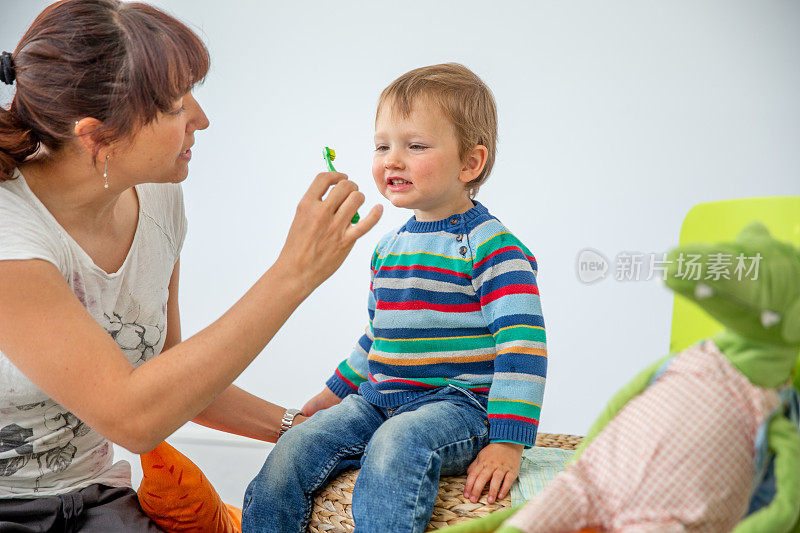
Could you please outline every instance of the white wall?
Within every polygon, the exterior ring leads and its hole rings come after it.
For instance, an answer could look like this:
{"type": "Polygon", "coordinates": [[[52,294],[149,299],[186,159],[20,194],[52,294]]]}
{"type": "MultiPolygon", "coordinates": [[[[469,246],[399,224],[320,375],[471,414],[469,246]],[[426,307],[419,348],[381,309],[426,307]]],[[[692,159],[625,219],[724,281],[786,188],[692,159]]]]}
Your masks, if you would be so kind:
{"type": "MultiPolygon", "coordinates": [[[[550,362],[541,431],[584,434],[608,397],[640,368],[667,350],[672,297],[657,281],[580,283],[575,272],[576,255],[589,246],[612,258],[622,251],[660,252],[675,244],[683,215],[697,202],[751,196],[800,194],[800,3],[788,1],[632,1],[582,2],[510,1],[492,3],[469,0],[419,3],[162,0],[154,2],[196,27],[212,52],[212,70],[196,94],[213,125],[197,135],[189,179],[184,184],[190,228],[182,259],[181,304],[184,335],[192,335],[218,317],[276,259],[296,203],[313,176],[323,168],[320,150],[326,144],[337,149],[336,165],[360,185],[370,205],[381,201],[370,176],[374,107],[379,91],[399,74],[418,66],[447,61],[460,61],[482,76],[496,94],[500,118],[500,142],[495,171],[478,197],[532,249],[540,263],[540,286],[548,336],[550,362]]],[[[319,390],[336,363],[347,354],[365,325],[369,256],[378,237],[411,215],[385,203],[387,210],[379,226],[360,241],[339,272],[308,299],[236,383],[279,404],[298,406],[319,390]]],[[[0,48],[11,49],[45,1],[3,0],[4,17],[0,18],[0,48]]]]}

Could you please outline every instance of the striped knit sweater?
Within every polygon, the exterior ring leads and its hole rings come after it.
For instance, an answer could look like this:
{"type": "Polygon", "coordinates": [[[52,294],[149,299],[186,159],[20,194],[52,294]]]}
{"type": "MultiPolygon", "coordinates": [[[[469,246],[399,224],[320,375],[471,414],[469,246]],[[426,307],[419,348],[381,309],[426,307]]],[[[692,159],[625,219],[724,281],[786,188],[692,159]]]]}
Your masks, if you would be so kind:
{"type": "Polygon", "coordinates": [[[374,405],[390,408],[399,406],[433,389],[451,384],[468,390],[488,401],[489,437],[491,442],[513,442],[531,446],[535,442],[545,382],[547,359],[544,326],[536,280],[537,264],[531,252],[478,202],[471,210],[439,221],[419,222],[413,217],[400,229],[382,237],[370,262],[372,275],[368,307],[369,324],[349,358],[341,363],[326,384],[339,398],[357,392],[374,405]]]}

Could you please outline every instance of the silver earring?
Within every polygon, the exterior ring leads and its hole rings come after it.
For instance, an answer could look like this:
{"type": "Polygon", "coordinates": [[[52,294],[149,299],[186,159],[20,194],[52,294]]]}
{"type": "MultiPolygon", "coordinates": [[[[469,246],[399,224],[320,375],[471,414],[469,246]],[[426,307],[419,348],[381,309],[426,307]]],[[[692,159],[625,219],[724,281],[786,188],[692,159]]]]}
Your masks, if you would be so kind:
{"type": "Polygon", "coordinates": [[[108,167],[110,156],[110,154],[107,154],[106,158],[104,174],[103,173],[104,181],[104,188],[107,189],[109,188],[108,179],[108,167]]]}

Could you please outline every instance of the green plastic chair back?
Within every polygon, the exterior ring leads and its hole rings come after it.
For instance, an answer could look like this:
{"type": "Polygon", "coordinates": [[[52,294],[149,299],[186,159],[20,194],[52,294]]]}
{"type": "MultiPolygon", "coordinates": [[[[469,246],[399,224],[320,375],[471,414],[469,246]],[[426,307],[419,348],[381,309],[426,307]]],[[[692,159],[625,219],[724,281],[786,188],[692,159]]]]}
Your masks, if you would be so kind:
{"type": "MultiPolygon", "coordinates": [[[[800,196],[752,198],[718,201],[699,204],[692,208],[686,216],[682,226],[679,241],[681,245],[693,242],[719,242],[733,240],[745,225],[752,221],[757,220],[765,224],[775,238],[800,247],[800,196]]],[[[706,338],[721,330],[722,326],[690,301],[676,294],[674,301],[670,345],[670,353],[680,351],[701,339],[706,338]]]]}

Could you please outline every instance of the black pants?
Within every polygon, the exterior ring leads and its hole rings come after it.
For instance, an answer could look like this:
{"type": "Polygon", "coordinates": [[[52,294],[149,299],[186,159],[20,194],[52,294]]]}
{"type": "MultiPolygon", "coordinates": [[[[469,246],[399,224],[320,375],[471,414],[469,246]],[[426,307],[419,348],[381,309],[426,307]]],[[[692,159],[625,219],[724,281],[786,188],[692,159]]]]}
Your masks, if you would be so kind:
{"type": "Polygon", "coordinates": [[[0,499],[0,533],[70,533],[74,532],[89,533],[154,533],[163,531],[141,510],[135,490],[123,487],[109,487],[101,485],[92,485],[78,491],[56,496],[49,496],[30,499],[0,499]]]}

